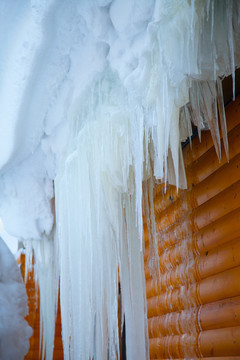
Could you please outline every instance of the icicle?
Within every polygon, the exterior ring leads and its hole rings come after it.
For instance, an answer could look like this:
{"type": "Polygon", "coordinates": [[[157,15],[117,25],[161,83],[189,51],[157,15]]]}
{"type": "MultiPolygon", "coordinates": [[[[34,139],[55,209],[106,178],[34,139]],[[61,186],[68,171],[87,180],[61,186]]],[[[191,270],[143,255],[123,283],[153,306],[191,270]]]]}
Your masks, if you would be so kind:
{"type": "MultiPolygon", "coordinates": [[[[104,359],[108,357],[112,359],[119,358],[118,327],[118,268],[120,278],[123,303],[123,313],[125,317],[127,340],[127,358],[143,357],[147,359],[147,334],[145,330],[145,295],[143,254],[141,248],[141,239],[142,229],[138,219],[139,210],[142,218],[142,204],[141,193],[136,192],[136,187],[142,182],[143,136],[141,132],[135,143],[130,143],[131,133],[138,129],[137,125],[130,127],[128,113],[125,108],[118,105],[115,97],[119,80],[108,71],[97,81],[91,89],[95,95],[95,104],[90,112],[92,119],[82,128],[76,124],[82,116],[76,112],[69,141],[69,147],[62,164],[62,170],[55,181],[56,195],[57,226],[59,230],[60,274],[61,301],[63,325],[67,325],[67,330],[63,335],[64,353],[67,358],[70,350],[70,359],[74,357],[104,359]],[[137,172],[133,166],[133,148],[142,141],[142,152],[139,156],[137,172]],[[74,315],[67,321],[67,313],[74,315]],[[69,280],[65,274],[69,274],[69,280]],[[79,313],[75,313],[77,307],[79,313]]],[[[117,101],[123,101],[124,94],[117,101]]],[[[82,114],[86,114],[83,107],[82,114]]],[[[85,107],[89,106],[87,101],[85,107]]]]}
{"type": "Polygon", "coordinates": [[[213,46],[214,31],[214,1],[212,0],[212,4],[210,5],[212,5],[211,10],[211,42],[213,46]]]}
{"type": "MultiPolygon", "coordinates": [[[[197,82],[195,81],[190,94],[190,98],[192,110],[194,117],[194,122],[197,126],[200,133],[202,129],[210,129],[212,136],[217,155],[220,162],[221,154],[221,149],[219,127],[218,123],[217,104],[217,97],[216,86],[214,81],[202,82],[197,82]]],[[[201,138],[199,134],[200,140],[201,138]]]]}
{"type": "Polygon", "coordinates": [[[58,292],[59,274],[57,245],[54,230],[49,237],[43,236],[43,240],[29,240],[25,241],[27,262],[26,267],[27,272],[31,269],[33,257],[34,255],[34,270],[36,285],[39,289],[40,299],[40,340],[39,357],[42,352],[42,359],[51,360],[53,355],[55,328],[58,300],[58,292]]]}
{"type": "Polygon", "coordinates": [[[194,36],[194,29],[193,25],[195,14],[194,15],[195,11],[195,0],[191,0],[191,40],[193,40],[194,36]]]}
{"type": "Polygon", "coordinates": [[[208,23],[209,19],[209,15],[210,5],[210,1],[212,0],[207,0],[207,15],[206,20],[208,23]]]}
{"type": "Polygon", "coordinates": [[[144,201],[144,205],[143,209],[147,223],[148,234],[149,244],[148,267],[151,275],[154,279],[156,285],[160,280],[159,260],[158,249],[158,241],[156,236],[155,217],[154,211],[153,194],[153,180],[152,175],[149,180],[145,181],[143,184],[144,201]]]}
{"type": "Polygon", "coordinates": [[[231,64],[232,80],[233,100],[235,100],[235,61],[234,46],[233,27],[233,3],[231,0],[227,0],[226,4],[227,22],[228,30],[227,28],[228,39],[228,43],[230,56],[231,64]]]}
{"type": "Polygon", "coordinates": [[[126,328],[126,354],[128,359],[149,359],[148,342],[148,335],[147,322],[144,313],[146,310],[146,296],[144,272],[144,263],[142,254],[137,237],[138,232],[136,226],[134,204],[134,200],[127,196],[125,199],[125,221],[123,224],[124,233],[128,236],[122,238],[120,250],[120,275],[122,287],[122,292],[123,308],[125,312],[126,328]],[[129,258],[128,254],[133,255],[129,258]],[[142,341],[138,341],[140,337],[142,341]]]}
{"type": "Polygon", "coordinates": [[[217,109],[216,98],[216,92],[215,83],[213,82],[202,83],[202,102],[201,106],[203,107],[205,116],[208,124],[209,125],[212,137],[215,148],[219,161],[220,161],[221,155],[221,150],[220,135],[218,121],[217,109]]]}
{"type": "Polygon", "coordinates": [[[201,142],[201,130],[205,128],[204,122],[203,120],[201,108],[200,103],[200,93],[199,86],[198,82],[194,81],[192,83],[192,87],[190,91],[190,105],[192,117],[192,120],[195,126],[197,126],[199,139],[201,142]]]}
{"type": "Polygon", "coordinates": [[[192,125],[191,121],[192,117],[191,113],[190,104],[186,104],[180,111],[179,125],[180,129],[180,139],[184,140],[183,141],[187,138],[189,139],[190,145],[191,147],[192,145],[192,140],[191,142],[192,132],[192,125]]]}
{"type": "Polygon", "coordinates": [[[218,107],[219,115],[220,119],[221,129],[223,140],[225,152],[228,161],[229,159],[229,151],[227,133],[227,129],[225,112],[223,95],[222,88],[222,83],[220,79],[218,78],[216,83],[217,91],[217,95],[218,107]]]}

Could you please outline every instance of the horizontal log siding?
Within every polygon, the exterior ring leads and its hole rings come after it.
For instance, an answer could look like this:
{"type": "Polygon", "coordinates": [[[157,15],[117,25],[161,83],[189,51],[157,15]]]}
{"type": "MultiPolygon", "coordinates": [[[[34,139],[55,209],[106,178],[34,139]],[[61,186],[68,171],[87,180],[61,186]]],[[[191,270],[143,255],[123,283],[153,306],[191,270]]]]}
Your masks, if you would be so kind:
{"type": "Polygon", "coordinates": [[[178,191],[172,186],[168,186],[166,192],[161,184],[154,187],[154,201],[157,235],[159,242],[158,250],[159,256],[160,280],[157,284],[151,277],[147,266],[148,252],[148,235],[146,223],[144,221],[145,249],[145,267],[150,358],[154,360],[161,359],[177,359],[192,358],[220,360],[227,359],[235,360],[240,359],[240,96],[226,108],[229,145],[229,162],[227,158],[222,143],[222,157],[219,163],[209,132],[202,133],[202,143],[196,137],[192,143],[192,149],[188,146],[184,148],[184,156],[188,185],[188,189],[178,191]]]}

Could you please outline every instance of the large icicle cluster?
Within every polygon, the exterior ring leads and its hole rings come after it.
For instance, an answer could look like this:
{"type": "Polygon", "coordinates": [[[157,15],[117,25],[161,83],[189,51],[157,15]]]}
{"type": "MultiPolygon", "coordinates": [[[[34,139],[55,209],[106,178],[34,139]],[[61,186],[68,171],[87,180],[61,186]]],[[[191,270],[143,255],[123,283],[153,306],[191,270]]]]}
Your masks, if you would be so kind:
{"type": "Polygon", "coordinates": [[[0,130],[3,135],[0,147],[0,213],[6,229],[14,235],[25,240],[28,251],[34,249],[36,260],[36,271],[40,286],[42,329],[47,358],[52,357],[55,306],[57,297],[59,273],[64,352],[67,359],[96,359],[117,358],[119,353],[118,300],[118,283],[121,283],[122,313],[126,323],[127,359],[148,359],[148,348],[143,254],[144,248],[142,214],[142,203],[144,199],[150,236],[150,265],[153,273],[158,274],[158,262],[152,199],[152,190],[155,179],[186,188],[186,182],[180,142],[191,135],[192,121],[198,128],[199,137],[202,130],[210,129],[219,158],[220,156],[220,125],[227,153],[226,125],[221,80],[232,73],[234,94],[234,71],[240,64],[240,2],[232,0],[64,0],[28,1],[2,0],[0,6],[0,36],[2,45],[0,51],[0,130]],[[55,194],[56,222],[51,201],[55,194]],[[49,292],[55,291],[48,304],[49,292]]]}
{"type": "Polygon", "coordinates": [[[119,83],[119,79],[107,71],[89,91],[89,100],[84,98],[83,103],[75,109],[71,124],[67,150],[55,182],[57,224],[59,239],[60,263],[60,281],[64,349],[70,349],[70,358],[86,358],[114,359],[119,358],[118,303],[118,270],[121,286],[122,302],[125,316],[128,357],[132,359],[145,359],[148,355],[145,343],[145,319],[144,315],[145,297],[143,258],[141,253],[136,214],[136,188],[133,164],[133,151],[131,143],[131,133],[129,114],[125,111],[126,95],[119,83]]]}
{"type": "Polygon", "coordinates": [[[32,334],[32,330],[24,318],[28,314],[27,297],[22,277],[15,258],[4,242],[0,237],[0,360],[8,360],[23,359],[27,353],[29,348],[29,341],[28,341],[32,334]]]}

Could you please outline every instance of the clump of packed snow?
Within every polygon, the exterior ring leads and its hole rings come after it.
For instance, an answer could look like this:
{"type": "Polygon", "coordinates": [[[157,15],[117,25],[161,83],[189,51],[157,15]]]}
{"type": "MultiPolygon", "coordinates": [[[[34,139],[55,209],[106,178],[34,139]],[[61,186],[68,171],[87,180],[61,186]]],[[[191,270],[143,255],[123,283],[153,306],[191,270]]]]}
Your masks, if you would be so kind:
{"type": "MultiPolygon", "coordinates": [[[[143,189],[149,228],[151,233],[152,273],[158,274],[158,261],[152,198],[154,179],[187,187],[182,157],[181,141],[191,136],[191,121],[198,127],[199,137],[202,130],[210,129],[218,156],[221,157],[220,132],[221,127],[226,153],[228,148],[221,80],[232,73],[234,98],[234,70],[240,63],[240,1],[191,0],[86,0],[82,1],[66,0],[19,2],[3,0],[0,5],[0,128],[2,136],[0,147],[0,214],[7,232],[29,242],[27,248],[34,248],[39,281],[42,312],[45,323],[54,317],[57,293],[48,307],[45,301],[50,288],[57,292],[57,275],[59,270],[65,358],[116,358],[119,350],[117,309],[118,303],[118,278],[121,284],[123,314],[125,314],[128,358],[148,358],[148,348],[143,257],[144,246],[142,216],[143,189]],[[55,195],[56,205],[56,223],[52,199],[55,195]],[[48,260],[55,256],[54,263],[48,260]],[[52,235],[56,226],[56,237],[52,235]]],[[[51,340],[53,343],[54,323],[48,337],[47,326],[42,324],[47,356],[51,359],[51,340]]]]}
{"type": "Polygon", "coordinates": [[[18,251],[19,245],[18,238],[12,236],[8,234],[5,230],[1,218],[0,221],[0,236],[5,242],[10,250],[15,256],[16,258],[18,251]]]}
{"type": "Polygon", "coordinates": [[[0,340],[0,359],[7,360],[24,359],[24,357],[27,353],[29,348],[29,339],[32,334],[32,330],[24,318],[28,314],[27,297],[25,288],[21,274],[14,256],[8,248],[4,241],[0,237],[0,340]]]}

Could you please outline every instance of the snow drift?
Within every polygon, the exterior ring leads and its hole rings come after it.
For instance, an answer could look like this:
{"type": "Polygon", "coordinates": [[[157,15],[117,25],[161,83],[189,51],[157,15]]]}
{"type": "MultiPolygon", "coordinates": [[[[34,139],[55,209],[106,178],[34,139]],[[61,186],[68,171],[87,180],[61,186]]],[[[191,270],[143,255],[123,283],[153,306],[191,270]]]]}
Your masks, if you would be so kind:
{"type": "Polygon", "coordinates": [[[27,353],[29,348],[29,339],[32,334],[32,330],[24,319],[24,317],[28,314],[27,297],[25,288],[22,277],[15,258],[4,242],[0,237],[0,340],[0,358],[3,360],[7,360],[24,359],[24,357],[27,353]]]}

